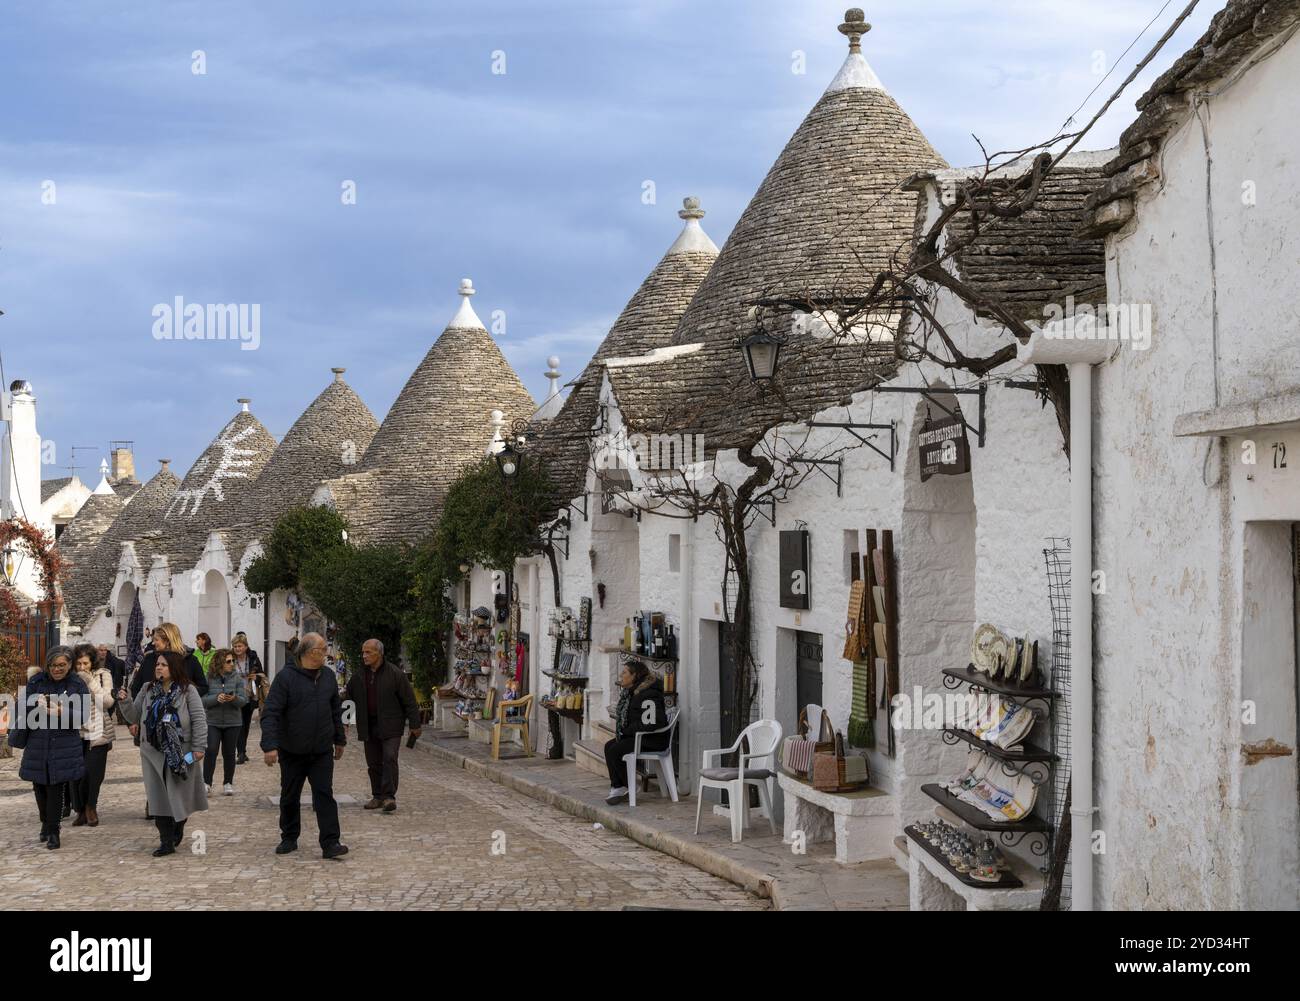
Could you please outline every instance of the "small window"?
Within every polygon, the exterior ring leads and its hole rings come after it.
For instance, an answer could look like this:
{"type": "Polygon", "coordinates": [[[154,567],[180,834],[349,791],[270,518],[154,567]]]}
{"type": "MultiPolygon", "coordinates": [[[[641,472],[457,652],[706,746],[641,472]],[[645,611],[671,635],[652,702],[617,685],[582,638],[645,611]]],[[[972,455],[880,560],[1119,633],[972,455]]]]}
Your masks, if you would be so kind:
{"type": "Polygon", "coordinates": [[[680,572],[681,566],[681,535],[675,533],[668,536],[668,560],[670,572],[680,572]]]}

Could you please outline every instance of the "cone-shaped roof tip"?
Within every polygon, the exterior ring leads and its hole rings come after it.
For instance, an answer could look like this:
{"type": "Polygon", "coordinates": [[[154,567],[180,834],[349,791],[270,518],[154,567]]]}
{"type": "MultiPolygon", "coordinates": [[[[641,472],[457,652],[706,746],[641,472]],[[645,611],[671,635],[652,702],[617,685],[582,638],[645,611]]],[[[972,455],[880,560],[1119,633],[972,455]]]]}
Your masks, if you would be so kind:
{"type": "Polygon", "coordinates": [[[838,27],[838,31],[848,37],[851,52],[860,52],[860,37],[871,30],[871,25],[865,21],[864,11],[859,8],[851,8],[845,11],[844,20],[838,27]]]}
{"type": "Polygon", "coordinates": [[[250,412],[251,398],[238,398],[237,402],[240,406],[241,412],[250,412]]]}
{"type": "Polygon", "coordinates": [[[334,367],[330,369],[334,376],[334,382],[343,382],[343,376],[347,369],[343,367],[334,367]]]}
{"type": "Polygon", "coordinates": [[[703,230],[699,222],[705,215],[698,198],[689,196],[683,199],[683,207],[677,214],[685,223],[682,231],[667,253],[672,254],[695,252],[700,252],[716,255],[719,249],[703,230]]]}
{"type": "Polygon", "coordinates": [[[863,10],[859,8],[846,9],[844,22],[839,25],[837,30],[849,39],[849,55],[837,75],[828,87],[826,93],[852,89],[877,89],[885,92],[885,88],[862,54],[861,47],[861,37],[870,31],[872,26],[866,22],[863,10]]]}
{"type": "Polygon", "coordinates": [[[470,278],[462,278],[459,284],[458,293],[461,297],[461,304],[448,326],[455,328],[482,328],[483,325],[470,303],[470,298],[477,293],[470,278]]]}

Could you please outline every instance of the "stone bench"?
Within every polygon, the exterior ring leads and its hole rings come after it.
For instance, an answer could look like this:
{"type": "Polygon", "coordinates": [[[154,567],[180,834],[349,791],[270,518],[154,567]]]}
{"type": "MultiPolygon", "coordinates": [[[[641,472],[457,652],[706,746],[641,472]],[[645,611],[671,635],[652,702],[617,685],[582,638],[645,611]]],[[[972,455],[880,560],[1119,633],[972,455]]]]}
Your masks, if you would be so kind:
{"type": "Polygon", "coordinates": [[[847,864],[892,857],[895,820],[893,797],[879,789],[868,787],[848,793],[830,793],[817,790],[807,781],[782,773],[777,780],[784,794],[784,841],[791,844],[801,831],[807,844],[834,840],[836,861],[847,864]]]}

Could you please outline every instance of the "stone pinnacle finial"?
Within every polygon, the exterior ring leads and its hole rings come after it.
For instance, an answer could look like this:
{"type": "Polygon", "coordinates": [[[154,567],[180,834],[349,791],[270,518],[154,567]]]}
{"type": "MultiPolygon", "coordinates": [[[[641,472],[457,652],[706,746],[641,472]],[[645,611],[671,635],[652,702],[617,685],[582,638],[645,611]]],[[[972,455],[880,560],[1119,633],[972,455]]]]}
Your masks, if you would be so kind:
{"type": "Polygon", "coordinates": [[[559,393],[559,381],[561,374],[558,368],[560,361],[558,356],[552,355],[547,358],[547,363],[548,367],[544,374],[549,381],[548,384],[547,401],[552,399],[559,393]]]}
{"type": "Polygon", "coordinates": [[[251,398],[238,398],[236,402],[240,404],[242,412],[249,412],[249,405],[251,402],[251,398]]]}
{"type": "Polygon", "coordinates": [[[860,43],[861,37],[871,30],[871,25],[865,21],[864,10],[857,8],[846,9],[844,23],[838,25],[838,31],[845,35],[849,38],[849,48],[851,53],[861,53],[860,43]]]}
{"type": "Polygon", "coordinates": [[[330,369],[334,375],[334,382],[343,382],[343,376],[346,370],[344,367],[334,367],[330,369]]]}
{"type": "Polygon", "coordinates": [[[705,212],[700,207],[700,202],[698,198],[689,196],[683,199],[683,209],[678,212],[679,218],[684,220],[701,219],[705,216],[705,212]]]}
{"type": "Polygon", "coordinates": [[[171,461],[169,458],[158,459],[160,466],[160,471],[164,471],[168,469],[171,461]]]}
{"type": "Polygon", "coordinates": [[[463,278],[460,282],[458,294],[465,297],[473,296],[476,291],[473,287],[472,280],[468,278],[463,278]]]}

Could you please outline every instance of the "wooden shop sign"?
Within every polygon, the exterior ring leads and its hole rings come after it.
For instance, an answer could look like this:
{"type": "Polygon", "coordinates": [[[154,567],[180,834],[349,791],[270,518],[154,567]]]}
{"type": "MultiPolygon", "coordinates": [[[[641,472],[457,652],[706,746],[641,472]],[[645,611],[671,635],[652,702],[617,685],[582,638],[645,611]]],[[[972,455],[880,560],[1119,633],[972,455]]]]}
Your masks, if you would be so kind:
{"type": "Polygon", "coordinates": [[[810,552],[809,533],[804,530],[780,531],[779,543],[780,597],[780,607],[805,610],[810,609],[810,552]]]}
{"type": "Polygon", "coordinates": [[[958,408],[955,417],[946,416],[937,420],[926,418],[918,438],[921,468],[920,479],[924,482],[934,475],[961,475],[970,472],[970,452],[965,423],[958,408]]]}

